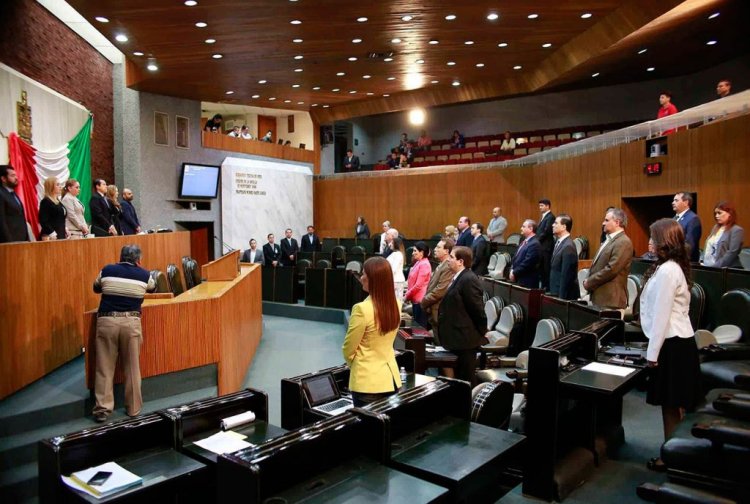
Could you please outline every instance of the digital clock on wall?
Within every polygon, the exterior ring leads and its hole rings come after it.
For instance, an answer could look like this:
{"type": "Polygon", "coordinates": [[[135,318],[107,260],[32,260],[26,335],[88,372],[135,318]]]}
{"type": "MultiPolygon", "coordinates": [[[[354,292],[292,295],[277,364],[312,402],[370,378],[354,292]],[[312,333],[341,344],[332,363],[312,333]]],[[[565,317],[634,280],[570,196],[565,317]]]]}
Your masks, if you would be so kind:
{"type": "Polygon", "coordinates": [[[648,176],[652,176],[661,175],[662,171],[662,162],[654,162],[652,163],[648,163],[644,164],[644,173],[648,176]]]}

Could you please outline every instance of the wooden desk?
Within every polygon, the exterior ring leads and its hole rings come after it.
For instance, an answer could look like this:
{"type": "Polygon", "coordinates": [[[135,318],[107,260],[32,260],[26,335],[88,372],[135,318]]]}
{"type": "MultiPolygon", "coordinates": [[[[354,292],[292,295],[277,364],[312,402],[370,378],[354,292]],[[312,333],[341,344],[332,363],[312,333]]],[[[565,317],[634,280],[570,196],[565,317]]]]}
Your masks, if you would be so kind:
{"type": "Polygon", "coordinates": [[[203,265],[201,275],[204,280],[209,282],[213,281],[232,280],[238,276],[240,272],[239,264],[240,254],[240,250],[235,250],[209,263],[203,265]]]}
{"type": "Polygon", "coordinates": [[[100,296],[92,291],[93,282],[104,265],[118,262],[121,248],[127,244],[138,244],[143,252],[143,268],[165,270],[168,263],[180,265],[182,256],[190,255],[190,234],[185,232],[27,243],[0,244],[0,278],[4,286],[0,291],[0,364],[0,400],[38,379],[81,354],[84,344],[84,312],[97,308],[100,296]]]}
{"type": "MultiPolygon", "coordinates": [[[[222,395],[240,390],[246,371],[252,360],[262,335],[261,270],[259,265],[242,264],[240,276],[230,281],[204,282],[172,299],[148,299],[144,301],[142,313],[143,344],[140,355],[141,376],[145,378],[210,364],[218,364],[218,394],[222,395]]],[[[96,319],[95,311],[87,312],[84,330],[88,348],[86,363],[88,388],[94,389],[96,319]]],[[[119,365],[115,377],[115,383],[121,382],[123,378],[119,365]]]]}

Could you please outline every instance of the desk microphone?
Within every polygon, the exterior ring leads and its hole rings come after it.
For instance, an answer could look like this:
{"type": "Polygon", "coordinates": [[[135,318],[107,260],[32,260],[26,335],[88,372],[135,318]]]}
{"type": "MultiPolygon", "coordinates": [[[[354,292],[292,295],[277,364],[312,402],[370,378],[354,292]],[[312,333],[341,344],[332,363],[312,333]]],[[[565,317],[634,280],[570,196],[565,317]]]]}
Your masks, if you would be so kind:
{"type": "Polygon", "coordinates": [[[227,248],[227,252],[225,253],[229,253],[232,252],[236,250],[225,242],[220,239],[216,236],[214,235],[215,240],[219,241],[226,250],[227,248]]]}

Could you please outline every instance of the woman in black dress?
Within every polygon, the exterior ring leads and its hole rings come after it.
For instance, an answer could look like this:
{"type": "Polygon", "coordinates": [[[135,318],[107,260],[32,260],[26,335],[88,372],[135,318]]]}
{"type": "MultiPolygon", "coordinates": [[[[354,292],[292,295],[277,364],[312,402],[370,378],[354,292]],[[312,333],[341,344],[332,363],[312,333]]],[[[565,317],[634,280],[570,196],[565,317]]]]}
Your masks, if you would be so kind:
{"type": "Polygon", "coordinates": [[[118,201],[119,191],[116,185],[112,184],[108,185],[107,194],[107,198],[110,205],[109,206],[113,224],[116,230],[116,235],[123,235],[120,222],[122,214],[122,210],[120,202],[118,201]]]}
{"type": "Polygon", "coordinates": [[[358,216],[357,221],[355,228],[355,237],[359,239],[370,239],[370,232],[369,227],[366,222],[364,216],[358,216]]]}
{"type": "Polygon", "coordinates": [[[47,178],[44,182],[44,187],[45,197],[41,200],[39,210],[39,221],[41,228],[41,241],[47,241],[53,239],[66,239],[67,235],[65,223],[67,213],[65,208],[61,201],[62,184],[58,183],[58,179],[55,176],[47,178]]]}

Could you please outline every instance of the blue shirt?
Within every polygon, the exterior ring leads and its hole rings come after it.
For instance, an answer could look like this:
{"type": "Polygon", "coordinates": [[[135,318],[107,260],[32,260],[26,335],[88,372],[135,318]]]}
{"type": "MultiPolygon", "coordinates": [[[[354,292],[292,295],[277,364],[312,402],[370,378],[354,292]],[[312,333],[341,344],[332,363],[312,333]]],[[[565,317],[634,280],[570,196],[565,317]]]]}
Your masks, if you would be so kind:
{"type": "Polygon", "coordinates": [[[98,313],[141,311],[141,307],[145,293],[154,291],[156,286],[148,271],[136,265],[125,262],[107,265],[101,271],[94,283],[94,292],[102,292],[98,313]]]}

